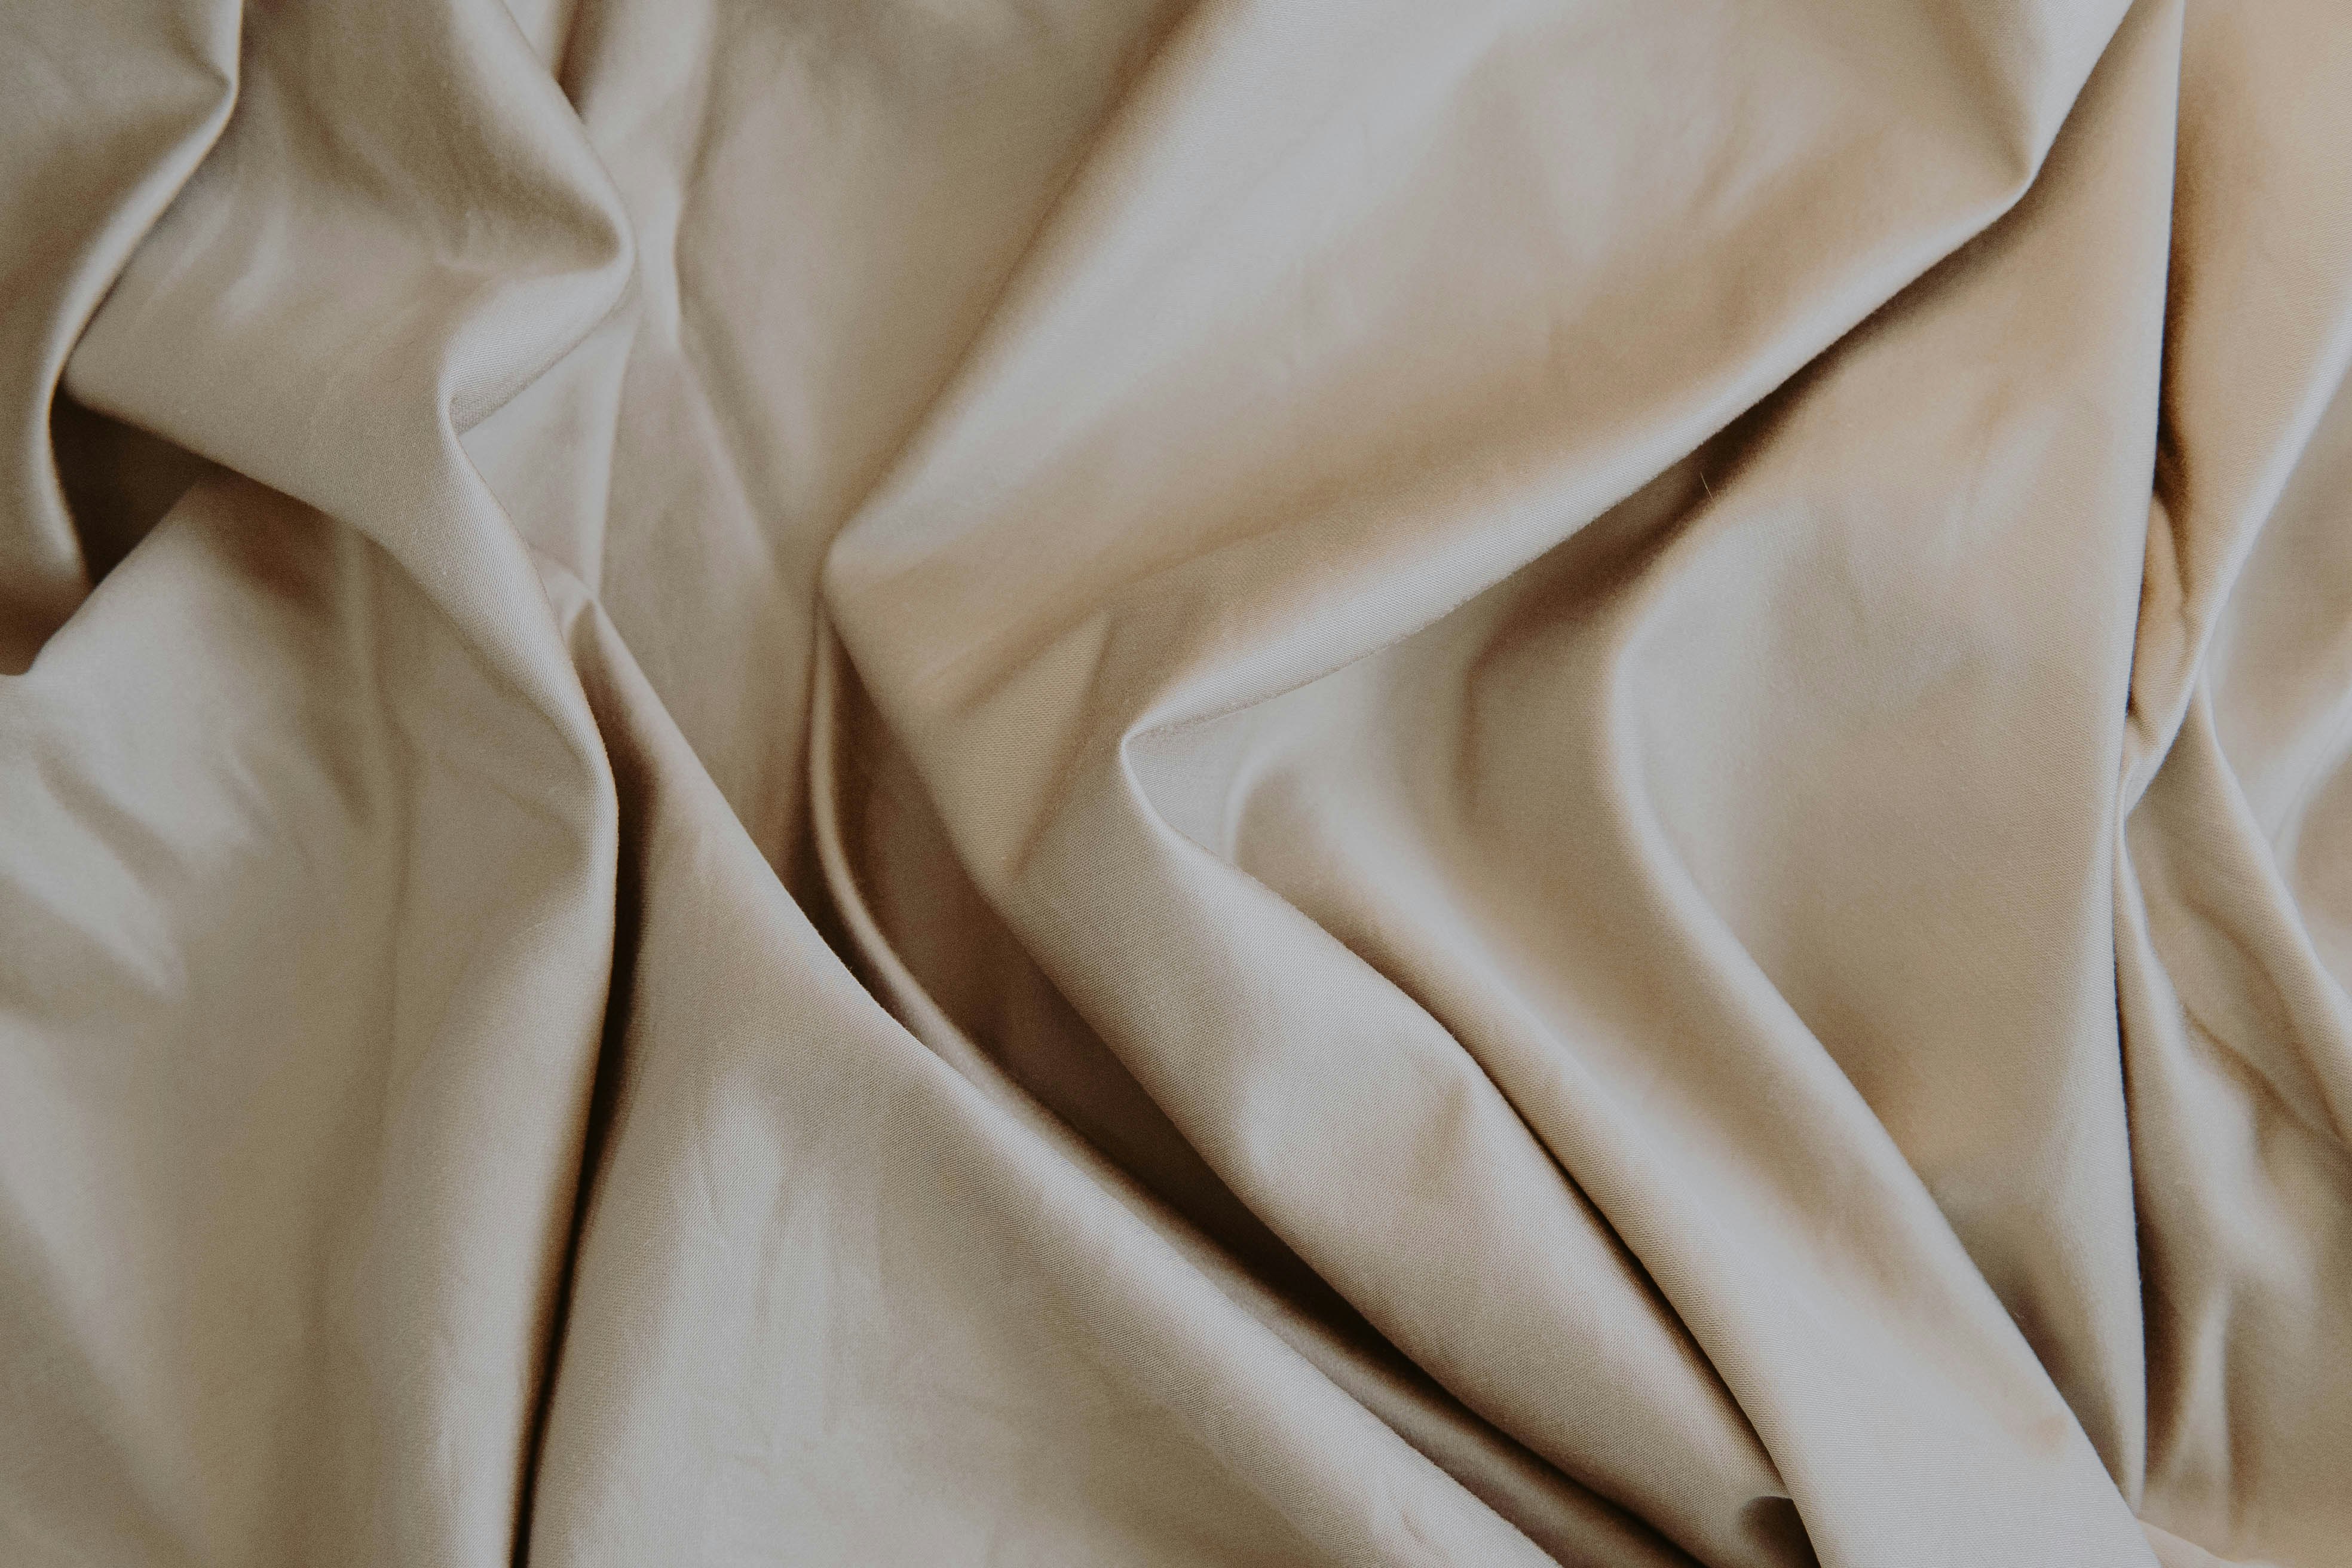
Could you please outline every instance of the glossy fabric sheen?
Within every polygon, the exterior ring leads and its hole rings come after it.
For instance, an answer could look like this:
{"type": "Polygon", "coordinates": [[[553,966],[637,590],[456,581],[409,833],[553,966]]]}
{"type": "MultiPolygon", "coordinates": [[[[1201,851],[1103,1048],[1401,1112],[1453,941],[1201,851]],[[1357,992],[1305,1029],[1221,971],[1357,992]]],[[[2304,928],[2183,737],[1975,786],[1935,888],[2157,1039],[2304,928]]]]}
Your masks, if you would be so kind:
{"type": "Polygon", "coordinates": [[[1588,1564],[1609,1568],[2327,1568],[2352,1561],[2352,26],[2341,0],[4,0],[0,49],[0,1561],[11,1568],[723,1564],[1588,1564]]]}

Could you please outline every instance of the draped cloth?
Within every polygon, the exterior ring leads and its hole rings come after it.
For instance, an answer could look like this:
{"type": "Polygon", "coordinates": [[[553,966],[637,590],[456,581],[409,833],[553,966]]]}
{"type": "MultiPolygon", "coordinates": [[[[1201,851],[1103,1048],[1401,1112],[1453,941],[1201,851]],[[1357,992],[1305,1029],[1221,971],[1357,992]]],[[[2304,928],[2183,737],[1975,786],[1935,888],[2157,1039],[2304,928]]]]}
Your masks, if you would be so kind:
{"type": "Polygon", "coordinates": [[[1534,1564],[2326,1568],[2352,1543],[2352,26],[2336,0],[5,0],[0,37],[0,1560],[12,1564],[1534,1564]]]}

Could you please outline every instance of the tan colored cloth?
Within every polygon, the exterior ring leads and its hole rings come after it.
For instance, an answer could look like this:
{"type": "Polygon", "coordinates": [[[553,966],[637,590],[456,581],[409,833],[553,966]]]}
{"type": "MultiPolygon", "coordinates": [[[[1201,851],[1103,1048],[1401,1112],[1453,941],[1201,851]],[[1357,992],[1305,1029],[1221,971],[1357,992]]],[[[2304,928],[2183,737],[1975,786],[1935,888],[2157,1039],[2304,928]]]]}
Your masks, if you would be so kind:
{"type": "Polygon", "coordinates": [[[0,936],[0,1563],[16,1565],[1539,1563],[1866,1568],[2352,1563],[2352,27],[2338,0],[6,0],[1,29],[0,936]]]}

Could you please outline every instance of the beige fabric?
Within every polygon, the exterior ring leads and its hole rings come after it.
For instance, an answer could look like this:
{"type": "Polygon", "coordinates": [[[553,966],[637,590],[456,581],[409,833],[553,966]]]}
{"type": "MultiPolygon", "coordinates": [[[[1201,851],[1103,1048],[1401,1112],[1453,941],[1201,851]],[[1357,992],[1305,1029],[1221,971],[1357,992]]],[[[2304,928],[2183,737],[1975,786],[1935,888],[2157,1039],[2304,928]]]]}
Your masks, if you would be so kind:
{"type": "Polygon", "coordinates": [[[1868,1565],[2352,1564],[2352,26],[2334,0],[7,0],[0,22],[0,1561],[10,1564],[1317,1563],[1868,1565]]]}

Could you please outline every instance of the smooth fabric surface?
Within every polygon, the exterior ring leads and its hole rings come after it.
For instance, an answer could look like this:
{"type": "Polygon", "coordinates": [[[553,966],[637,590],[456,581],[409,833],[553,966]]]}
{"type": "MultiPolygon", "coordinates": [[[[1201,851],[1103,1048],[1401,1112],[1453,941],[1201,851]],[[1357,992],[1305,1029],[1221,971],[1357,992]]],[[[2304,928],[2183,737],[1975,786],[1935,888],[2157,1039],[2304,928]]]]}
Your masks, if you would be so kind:
{"type": "Polygon", "coordinates": [[[4,0],[0,11],[0,1559],[7,1564],[1507,1564],[1876,1568],[2352,1564],[2352,15],[2336,0],[4,0]]]}

